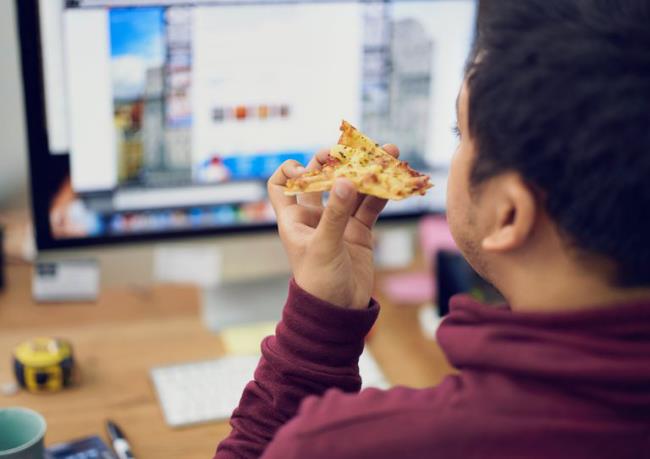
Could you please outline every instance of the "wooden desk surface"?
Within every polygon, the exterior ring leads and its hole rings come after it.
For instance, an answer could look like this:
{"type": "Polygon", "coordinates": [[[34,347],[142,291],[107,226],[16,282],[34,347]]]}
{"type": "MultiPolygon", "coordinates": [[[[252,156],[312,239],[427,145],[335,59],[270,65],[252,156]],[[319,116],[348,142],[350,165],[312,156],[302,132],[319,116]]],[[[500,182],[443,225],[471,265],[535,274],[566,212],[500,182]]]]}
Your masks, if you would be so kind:
{"type": "MultiPolygon", "coordinates": [[[[37,305],[31,300],[30,287],[31,268],[27,266],[12,266],[7,271],[7,286],[0,296],[0,384],[14,379],[11,370],[11,351],[18,342],[40,335],[63,337],[72,341],[82,376],[82,384],[73,389],[54,394],[37,395],[23,392],[11,397],[0,396],[0,406],[25,406],[41,412],[48,422],[46,445],[99,433],[105,440],[104,419],[111,418],[123,427],[130,439],[137,458],[210,458],[217,444],[230,430],[228,423],[224,422],[182,429],[172,429],[166,426],[149,378],[149,369],[154,366],[186,361],[216,358],[224,353],[219,337],[208,332],[200,323],[198,290],[189,286],[159,286],[149,289],[114,289],[103,293],[96,304],[37,305]]],[[[385,300],[369,346],[391,383],[420,387],[436,384],[451,370],[437,346],[419,333],[415,308],[390,306],[385,300]]]]}

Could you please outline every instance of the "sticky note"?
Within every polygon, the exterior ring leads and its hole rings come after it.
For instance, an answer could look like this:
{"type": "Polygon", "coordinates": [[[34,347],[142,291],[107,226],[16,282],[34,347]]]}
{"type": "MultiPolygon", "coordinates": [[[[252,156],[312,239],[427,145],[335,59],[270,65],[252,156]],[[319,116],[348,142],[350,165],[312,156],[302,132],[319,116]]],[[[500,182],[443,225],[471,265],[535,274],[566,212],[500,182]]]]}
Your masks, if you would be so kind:
{"type": "Polygon", "coordinates": [[[260,344],[262,339],[275,333],[276,322],[260,322],[258,323],[229,327],[224,329],[219,333],[225,348],[225,351],[229,354],[236,354],[240,355],[253,354],[260,354],[260,344]]]}

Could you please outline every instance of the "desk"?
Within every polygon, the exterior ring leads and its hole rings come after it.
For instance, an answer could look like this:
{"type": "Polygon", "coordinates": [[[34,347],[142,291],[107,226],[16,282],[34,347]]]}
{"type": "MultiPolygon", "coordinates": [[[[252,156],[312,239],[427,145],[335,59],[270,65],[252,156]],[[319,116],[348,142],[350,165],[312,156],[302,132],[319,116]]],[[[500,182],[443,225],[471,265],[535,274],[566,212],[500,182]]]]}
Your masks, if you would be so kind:
{"type": "MultiPolygon", "coordinates": [[[[219,441],[227,435],[230,429],[227,422],[175,430],[166,426],[149,378],[149,369],[153,366],[185,361],[215,358],[223,354],[223,347],[218,337],[208,332],[200,323],[198,290],[192,287],[162,285],[149,288],[112,289],[102,293],[96,304],[37,305],[31,299],[31,268],[27,266],[12,266],[7,269],[7,286],[0,296],[0,383],[13,379],[10,362],[11,349],[19,342],[40,335],[65,337],[73,343],[82,376],[82,385],[60,393],[39,395],[22,392],[12,397],[0,397],[0,406],[25,406],[41,412],[48,422],[46,445],[98,433],[105,438],[104,421],[108,416],[122,426],[130,438],[134,452],[140,458],[209,458],[219,441]]],[[[369,346],[391,383],[422,387],[436,384],[451,370],[436,344],[427,340],[419,334],[415,309],[396,307],[385,302],[369,346]]]]}

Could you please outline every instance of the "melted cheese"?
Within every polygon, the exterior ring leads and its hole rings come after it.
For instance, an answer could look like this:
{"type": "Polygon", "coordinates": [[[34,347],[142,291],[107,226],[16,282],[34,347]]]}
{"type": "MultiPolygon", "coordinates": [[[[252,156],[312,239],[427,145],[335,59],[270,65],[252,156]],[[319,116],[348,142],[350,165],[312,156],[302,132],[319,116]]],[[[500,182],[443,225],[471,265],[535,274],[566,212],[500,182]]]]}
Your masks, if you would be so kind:
{"type": "Polygon", "coordinates": [[[392,156],[349,124],[344,121],[341,129],[343,133],[339,140],[339,144],[333,147],[330,152],[331,161],[319,170],[309,172],[298,178],[287,182],[286,194],[297,194],[303,192],[325,191],[330,189],[335,179],[341,177],[351,180],[361,193],[372,195],[387,199],[399,200],[417,194],[424,194],[430,186],[427,177],[411,169],[407,164],[400,161],[392,156]]]}

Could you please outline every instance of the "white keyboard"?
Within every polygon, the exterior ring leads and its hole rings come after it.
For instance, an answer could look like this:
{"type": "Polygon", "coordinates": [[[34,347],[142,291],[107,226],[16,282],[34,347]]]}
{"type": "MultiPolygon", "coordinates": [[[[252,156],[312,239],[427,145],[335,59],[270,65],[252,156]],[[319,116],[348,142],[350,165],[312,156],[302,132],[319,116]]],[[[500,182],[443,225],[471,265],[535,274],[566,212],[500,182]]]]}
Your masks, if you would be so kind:
{"type": "MultiPolygon", "coordinates": [[[[225,419],[229,418],[239,402],[244,387],[252,378],[259,359],[258,355],[250,356],[230,356],[214,360],[193,362],[151,369],[151,375],[166,422],[170,427],[179,427],[225,419]]],[[[375,387],[384,389],[390,387],[377,363],[368,351],[364,350],[359,362],[360,373],[363,381],[362,388],[375,387]]]]}

